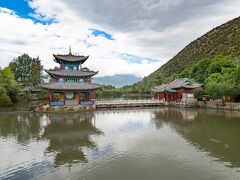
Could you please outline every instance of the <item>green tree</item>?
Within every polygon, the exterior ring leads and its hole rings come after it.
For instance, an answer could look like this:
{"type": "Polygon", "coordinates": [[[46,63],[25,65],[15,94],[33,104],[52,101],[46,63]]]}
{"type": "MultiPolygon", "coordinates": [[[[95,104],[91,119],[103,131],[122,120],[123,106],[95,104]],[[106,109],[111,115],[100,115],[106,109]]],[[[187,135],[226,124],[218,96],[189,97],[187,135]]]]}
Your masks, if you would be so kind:
{"type": "Polygon", "coordinates": [[[0,86],[5,89],[3,90],[2,91],[2,95],[5,101],[6,102],[8,102],[8,99],[9,98],[11,102],[12,103],[5,103],[8,105],[15,103],[19,101],[19,90],[17,86],[15,81],[13,72],[12,72],[10,67],[5,67],[4,69],[0,69],[0,86]],[[7,95],[8,97],[8,98],[6,98],[7,95]],[[6,96],[5,95],[6,93],[6,96]]]}
{"type": "MultiPolygon", "coordinates": [[[[225,73],[227,74],[213,73],[215,74],[211,74],[206,80],[206,92],[214,99],[222,99],[223,101],[223,96],[230,96],[234,97],[238,95],[239,92],[237,90],[235,78],[233,75],[233,73],[229,74],[225,73]]],[[[224,104],[224,101],[223,102],[224,104]]]]}
{"type": "Polygon", "coordinates": [[[203,83],[205,79],[205,75],[204,77],[207,68],[208,68],[209,65],[211,61],[209,58],[205,58],[207,59],[203,59],[201,60],[193,66],[191,73],[191,78],[192,78],[198,82],[201,83],[203,83]]]}
{"type": "Polygon", "coordinates": [[[5,67],[5,68],[1,70],[1,76],[0,74],[1,82],[2,84],[15,85],[14,75],[10,67],[5,67]]]}
{"type": "Polygon", "coordinates": [[[221,56],[215,56],[211,61],[211,62],[208,66],[206,70],[204,75],[206,79],[207,78],[212,74],[216,73],[220,73],[224,71],[231,71],[232,68],[235,68],[235,65],[232,64],[231,60],[225,57],[221,56]]]}
{"type": "Polygon", "coordinates": [[[13,60],[9,65],[14,73],[16,81],[21,83],[26,86],[28,85],[33,86],[38,86],[42,81],[43,77],[42,73],[43,71],[43,67],[39,58],[40,57],[34,58],[30,57],[28,54],[24,54],[14,59],[13,60]]]}
{"type": "Polygon", "coordinates": [[[177,76],[180,78],[190,78],[190,72],[188,70],[184,70],[177,76]]]}
{"type": "Polygon", "coordinates": [[[44,77],[43,76],[43,65],[42,67],[41,62],[38,56],[37,58],[33,58],[32,68],[31,77],[32,75],[31,81],[30,81],[33,86],[37,86],[41,83],[42,83],[44,77]]]}
{"type": "Polygon", "coordinates": [[[174,73],[172,76],[165,78],[166,79],[162,82],[166,84],[167,83],[169,83],[178,78],[179,78],[178,74],[174,73]]]}

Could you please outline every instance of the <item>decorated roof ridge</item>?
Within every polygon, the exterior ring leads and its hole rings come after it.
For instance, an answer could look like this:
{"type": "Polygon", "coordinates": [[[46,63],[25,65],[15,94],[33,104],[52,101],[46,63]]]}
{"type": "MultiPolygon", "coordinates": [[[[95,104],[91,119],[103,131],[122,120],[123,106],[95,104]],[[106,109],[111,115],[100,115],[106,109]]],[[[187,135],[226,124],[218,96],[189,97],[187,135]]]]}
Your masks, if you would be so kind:
{"type": "Polygon", "coordinates": [[[180,79],[175,79],[175,80],[168,84],[168,88],[176,88],[187,87],[196,86],[200,86],[203,85],[196,82],[194,82],[194,81],[187,78],[178,78],[180,79]]]}
{"type": "Polygon", "coordinates": [[[99,72],[97,71],[80,71],[82,70],[78,71],[72,71],[56,70],[44,70],[50,75],[64,77],[90,77],[95,75],[99,72]]]}
{"type": "Polygon", "coordinates": [[[45,89],[54,90],[93,90],[103,87],[99,84],[87,82],[79,83],[64,83],[52,82],[54,83],[50,83],[42,84],[41,87],[45,89]]]}

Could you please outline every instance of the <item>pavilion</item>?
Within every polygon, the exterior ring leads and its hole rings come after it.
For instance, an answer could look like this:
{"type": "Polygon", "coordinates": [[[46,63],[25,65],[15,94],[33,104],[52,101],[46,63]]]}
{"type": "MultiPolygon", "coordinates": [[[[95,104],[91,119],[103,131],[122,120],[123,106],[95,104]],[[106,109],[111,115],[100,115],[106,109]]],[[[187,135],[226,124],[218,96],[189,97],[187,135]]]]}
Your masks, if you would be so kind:
{"type": "Polygon", "coordinates": [[[154,96],[155,99],[167,102],[179,102],[183,100],[193,99],[194,98],[193,94],[193,90],[202,86],[202,84],[197,83],[187,78],[179,78],[181,79],[177,79],[168,84],[163,84],[154,88],[153,90],[154,96]]]}

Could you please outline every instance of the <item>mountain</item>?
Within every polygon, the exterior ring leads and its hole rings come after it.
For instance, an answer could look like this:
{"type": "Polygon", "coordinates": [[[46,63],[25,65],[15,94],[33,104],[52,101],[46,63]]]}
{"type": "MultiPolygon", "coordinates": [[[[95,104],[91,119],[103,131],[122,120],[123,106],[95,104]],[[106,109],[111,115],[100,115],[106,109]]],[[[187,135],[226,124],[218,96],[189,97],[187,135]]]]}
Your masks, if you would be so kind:
{"type": "Polygon", "coordinates": [[[185,69],[191,69],[196,62],[204,58],[211,58],[217,55],[227,56],[231,58],[234,64],[240,64],[240,16],[224,24],[219,26],[208,32],[204,35],[195,40],[189,44],[175,56],[157,70],[141,81],[137,83],[132,86],[133,88],[137,87],[140,88],[144,86],[150,87],[150,88],[158,84],[162,81],[160,78],[166,78],[176,73],[180,73],[185,69]]]}
{"type": "Polygon", "coordinates": [[[117,87],[122,87],[124,86],[133,84],[141,80],[142,78],[136,76],[131,74],[116,74],[118,75],[109,76],[99,77],[93,78],[93,82],[96,83],[100,84],[111,85],[117,87]]]}

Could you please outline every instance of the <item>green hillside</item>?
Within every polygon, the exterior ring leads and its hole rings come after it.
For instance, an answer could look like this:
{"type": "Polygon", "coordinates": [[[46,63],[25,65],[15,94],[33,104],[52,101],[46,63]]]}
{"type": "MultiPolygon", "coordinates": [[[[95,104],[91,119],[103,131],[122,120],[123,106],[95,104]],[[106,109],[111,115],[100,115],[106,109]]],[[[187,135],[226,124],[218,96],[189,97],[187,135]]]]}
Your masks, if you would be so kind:
{"type": "Polygon", "coordinates": [[[195,40],[189,44],[175,56],[157,70],[141,81],[131,86],[125,87],[125,89],[131,89],[136,90],[140,89],[144,91],[154,86],[162,83],[168,76],[168,78],[182,72],[184,73],[183,70],[191,70],[194,65],[200,60],[206,58],[212,58],[219,55],[229,58],[234,64],[239,65],[240,63],[240,16],[222,25],[215,28],[204,35],[195,40]]]}

